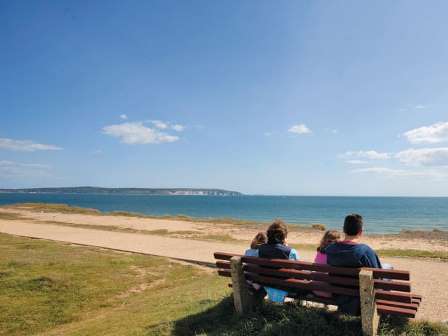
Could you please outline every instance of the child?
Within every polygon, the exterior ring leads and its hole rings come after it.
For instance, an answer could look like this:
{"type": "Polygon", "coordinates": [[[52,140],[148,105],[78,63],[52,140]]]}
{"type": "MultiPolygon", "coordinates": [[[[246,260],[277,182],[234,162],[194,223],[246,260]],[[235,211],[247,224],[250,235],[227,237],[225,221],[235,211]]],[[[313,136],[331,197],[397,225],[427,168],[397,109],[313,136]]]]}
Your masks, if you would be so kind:
{"type": "MultiPolygon", "coordinates": [[[[262,258],[277,259],[281,259],[298,260],[298,255],[296,250],[287,246],[286,241],[288,232],[286,224],[280,220],[275,220],[269,227],[267,231],[267,236],[268,240],[266,244],[261,245],[258,250],[258,256],[262,258]]],[[[273,302],[284,302],[285,299],[288,293],[282,290],[268,287],[264,287],[268,295],[268,299],[273,302]]]]}
{"type": "Polygon", "coordinates": [[[245,256],[250,256],[257,257],[259,256],[258,249],[259,247],[267,242],[267,237],[265,233],[263,232],[258,232],[251,242],[250,249],[247,249],[245,252],[245,256]]]}
{"type": "Polygon", "coordinates": [[[341,237],[341,235],[339,231],[333,230],[327,230],[321,240],[320,243],[319,247],[317,249],[317,254],[316,254],[314,262],[320,264],[327,264],[327,256],[325,253],[325,249],[332,243],[340,241],[341,237]]]}
{"type": "MultiPolygon", "coordinates": [[[[332,230],[327,230],[321,240],[320,243],[319,247],[317,249],[317,254],[316,254],[314,262],[318,264],[327,264],[327,256],[325,253],[325,249],[331,244],[340,241],[342,235],[338,232],[340,231],[332,230]]],[[[331,294],[326,292],[318,291],[313,291],[314,294],[321,297],[331,297],[331,294]]]]}

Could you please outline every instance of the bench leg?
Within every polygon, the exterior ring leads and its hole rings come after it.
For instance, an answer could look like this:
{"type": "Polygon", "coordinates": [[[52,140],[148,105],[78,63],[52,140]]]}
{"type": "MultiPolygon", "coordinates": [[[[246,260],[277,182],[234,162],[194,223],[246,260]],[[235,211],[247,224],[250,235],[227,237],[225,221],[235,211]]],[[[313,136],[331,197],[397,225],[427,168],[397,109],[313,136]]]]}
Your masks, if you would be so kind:
{"type": "Polygon", "coordinates": [[[231,267],[231,272],[233,293],[234,303],[235,309],[238,314],[244,314],[251,311],[257,299],[252,296],[249,292],[242,267],[241,257],[233,256],[230,261],[231,267]]]}
{"type": "Polygon", "coordinates": [[[376,336],[378,328],[379,322],[379,318],[375,301],[374,283],[373,274],[372,270],[361,270],[359,277],[360,298],[361,308],[362,329],[365,336],[376,336]]]}

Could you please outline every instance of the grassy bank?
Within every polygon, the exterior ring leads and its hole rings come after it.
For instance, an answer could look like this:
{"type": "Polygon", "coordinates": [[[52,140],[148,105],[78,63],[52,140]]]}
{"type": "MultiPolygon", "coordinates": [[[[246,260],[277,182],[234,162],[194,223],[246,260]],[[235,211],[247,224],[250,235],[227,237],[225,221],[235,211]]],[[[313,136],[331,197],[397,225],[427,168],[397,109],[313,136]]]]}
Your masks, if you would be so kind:
{"type": "MultiPolygon", "coordinates": [[[[162,335],[295,335],[299,334],[314,335],[359,335],[360,319],[347,317],[339,318],[321,309],[305,309],[292,304],[281,306],[267,304],[255,313],[242,318],[234,314],[227,281],[210,272],[195,267],[172,262],[166,259],[77,246],[0,234],[0,245],[2,249],[0,256],[0,335],[162,335]]],[[[381,335],[448,335],[448,330],[441,325],[421,322],[409,324],[386,321],[382,325],[381,335]]]]}

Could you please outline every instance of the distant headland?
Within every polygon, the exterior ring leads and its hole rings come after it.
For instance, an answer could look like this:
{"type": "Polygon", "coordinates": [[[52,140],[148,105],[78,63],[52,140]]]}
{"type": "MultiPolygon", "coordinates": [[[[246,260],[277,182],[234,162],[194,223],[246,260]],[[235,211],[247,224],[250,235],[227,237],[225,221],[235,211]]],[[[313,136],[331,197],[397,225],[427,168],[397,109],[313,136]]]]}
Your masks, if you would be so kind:
{"type": "Polygon", "coordinates": [[[220,189],[210,189],[188,188],[109,188],[85,186],[79,187],[67,187],[45,188],[32,188],[10,189],[0,189],[0,193],[34,193],[57,194],[116,194],[139,195],[193,195],[216,196],[239,196],[244,194],[239,192],[220,189]]]}

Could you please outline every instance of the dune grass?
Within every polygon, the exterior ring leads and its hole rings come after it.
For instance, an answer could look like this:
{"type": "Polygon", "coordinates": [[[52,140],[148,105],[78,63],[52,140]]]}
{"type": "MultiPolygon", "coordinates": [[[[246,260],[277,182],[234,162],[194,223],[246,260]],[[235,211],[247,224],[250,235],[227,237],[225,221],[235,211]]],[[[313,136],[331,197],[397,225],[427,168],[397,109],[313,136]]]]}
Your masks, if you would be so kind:
{"type": "MultiPolygon", "coordinates": [[[[233,305],[226,279],[217,276],[212,272],[160,258],[112,251],[0,234],[0,245],[2,249],[0,256],[0,336],[43,335],[117,335],[124,336],[147,335],[174,336],[199,335],[266,335],[360,335],[360,323],[358,318],[346,317],[338,318],[322,309],[300,307],[294,304],[282,305],[265,304],[254,313],[241,317],[234,314],[233,305]]],[[[380,335],[448,335],[448,329],[442,325],[423,322],[407,324],[402,321],[383,321],[380,335]]]]}

